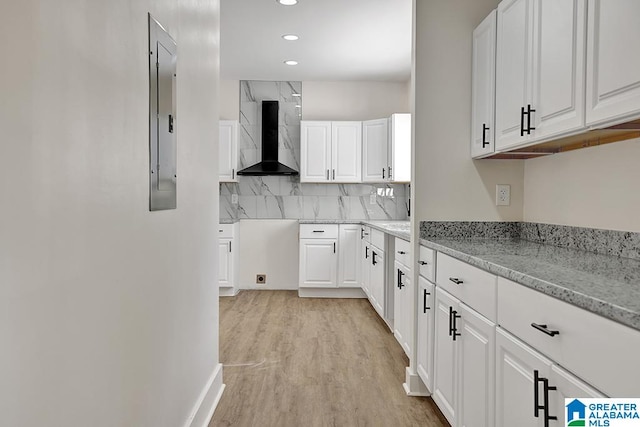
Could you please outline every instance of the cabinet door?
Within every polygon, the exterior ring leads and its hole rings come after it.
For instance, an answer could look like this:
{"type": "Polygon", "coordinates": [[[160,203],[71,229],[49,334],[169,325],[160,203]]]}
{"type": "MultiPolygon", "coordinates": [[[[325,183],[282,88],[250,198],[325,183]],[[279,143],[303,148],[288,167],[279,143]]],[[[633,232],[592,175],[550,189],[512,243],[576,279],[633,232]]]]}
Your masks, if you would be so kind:
{"type": "Polygon", "coordinates": [[[332,162],[331,179],[335,182],[348,183],[361,182],[362,178],[362,123],[358,121],[354,122],[332,122],[332,162]]]}
{"type": "Polygon", "coordinates": [[[390,136],[388,154],[388,161],[390,165],[387,171],[387,179],[392,182],[411,182],[411,114],[407,113],[396,113],[391,116],[390,121],[390,128],[389,132],[390,136]]]}
{"type": "Polygon", "coordinates": [[[403,348],[408,357],[411,357],[412,340],[412,331],[411,323],[413,311],[410,297],[412,293],[411,278],[407,268],[397,261],[395,261],[394,266],[394,335],[403,348]]]}
{"type": "MultiPolygon", "coordinates": [[[[534,417],[534,371],[537,371],[539,376],[548,379],[551,369],[551,362],[540,354],[500,328],[496,328],[496,426],[501,427],[523,426],[528,427],[540,427],[544,426],[543,410],[538,411],[538,417],[534,417]]],[[[535,389],[538,395],[540,406],[544,403],[542,386],[538,384],[535,389]]]]}
{"type": "Polygon", "coordinates": [[[339,225],[339,239],[338,250],[339,254],[338,275],[338,286],[343,287],[356,288],[360,287],[360,269],[361,265],[360,258],[360,252],[361,242],[360,238],[361,232],[361,225],[339,225]]]}
{"type": "Polygon", "coordinates": [[[467,427],[476,426],[480,427],[495,425],[494,419],[495,401],[495,324],[464,304],[460,304],[459,309],[461,316],[458,323],[461,335],[458,339],[460,340],[460,356],[459,409],[458,413],[459,419],[459,426],[467,427]]]}
{"type": "Polygon", "coordinates": [[[385,289],[385,253],[377,248],[371,246],[371,251],[370,255],[371,259],[370,282],[370,291],[374,307],[380,316],[384,319],[385,289]]]}
{"type": "Polygon", "coordinates": [[[331,122],[311,121],[301,121],[301,160],[300,181],[321,183],[330,181],[331,165],[331,122]]]}
{"type": "Polygon", "coordinates": [[[365,293],[369,298],[371,300],[370,284],[371,248],[364,238],[361,242],[361,286],[365,293]]]}
{"type": "Polygon", "coordinates": [[[472,127],[471,154],[473,158],[481,158],[494,152],[494,140],[495,132],[494,128],[495,116],[495,89],[496,37],[497,15],[495,9],[473,32],[472,81],[472,127]]]}
{"type": "Polygon", "coordinates": [[[238,125],[236,121],[219,121],[219,178],[220,182],[235,182],[237,179],[235,174],[237,169],[237,129],[238,125]]]}
{"type": "Polygon", "coordinates": [[[299,287],[311,287],[316,288],[337,287],[337,239],[300,239],[300,267],[299,271],[300,275],[299,282],[299,287]]]}
{"type": "Polygon", "coordinates": [[[566,420],[565,398],[604,398],[606,396],[593,388],[572,374],[566,371],[557,365],[553,365],[551,369],[551,374],[549,380],[550,385],[556,387],[556,390],[550,391],[550,414],[558,417],[557,425],[562,426],[567,425],[566,420]]]}
{"type": "Polygon", "coordinates": [[[232,240],[228,239],[220,239],[219,242],[219,287],[233,287],[233,259],[231,250],[232,248],[232,240]]]}
{"type": "Polygon", "coordinates": [[[380,182],[386,179],[388,164],[387,160],[388,142],[388,119],[380,119],[362,122],[362,129],[363,157],[362,182],[380,182]]]}
{"type": "Polygon", "coordinates": [[[451,333],[455,314],[457,314],[459,301],[441,288],[436,287],[435,306],[434,360],[433,391],[432,398],[452,426],[457,426],[457,412],[458,402],[457,393],[458,371],[458,340],[454,341],[454,337],[451,333]]]}
{"type": "Polygon", "coordinates": [[[526,110],[531,98],[532,43],[533,7],[533,0],[504,0],[498,4],[497,17],[496,85],[496,122],[495,145],[496,151],[515,146],[527,141],[529,137],[526,132],[522,136],[523,122],[522,107],[526,110]]]}
{"type": "Polygon", "coordinates": [[[583,0],[557,0],[551,1],[535,0],[535,17],[533,57],[533,89],[532,108],[536,110],[531,117],[532,126],[536,128],[531,133],[532,139],[539,140],[569,133],[582,129],[585,125],[584,115],[585,85],[586,5],[583,0]]]}
{"type": "Polygon", "coordinates": [[[636,54],[640,38],[640,26],[637,21],[640,14],[640,3],[636,0],[619,0],[613,1],[589,0],[587,55],[587,85],[586,122],[590,125],[628,118],[636,118],[640,113],[640,55],[636,54]]]}
{"type": "Polygon", "coordinates": [[[417,372],[428,389],[433,391],[433,350],[434,328],[434,286],[427,280],[423,277],[419,275],[419,284],[417,314],[417,340],[416,344],[417,360],[417,372]]]}

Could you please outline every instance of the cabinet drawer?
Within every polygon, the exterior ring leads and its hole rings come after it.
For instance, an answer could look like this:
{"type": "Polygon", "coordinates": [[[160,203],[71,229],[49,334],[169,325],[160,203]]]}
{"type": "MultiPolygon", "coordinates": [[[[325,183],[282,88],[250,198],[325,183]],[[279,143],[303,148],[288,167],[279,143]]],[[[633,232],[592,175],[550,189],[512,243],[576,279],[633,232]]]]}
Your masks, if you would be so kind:
{"type": "Polygon", "coordinates": [[[636,396],[640,395],[640,371],[637,367],[637,359],[640,352],[640,332],[506,279],[498,278],[498,324],[552,359],[558,364],[577,375],[596,388],[613,397],[636,396]],[[558,331],[546,333],[535,328],[533,324],[549,331],[558,331]]]}
{"type": "Polygon", "coordinates": [[[236,224],[219,224],[218,231],[218,237],[221,238],[233,238],[234,236],[234,225],[236,224]]]}
{"type": "Polygon", "coordinates": [[[385,250],[385,233],[381,231],[375,229],[371,229],[370,236],[370,240],[372,244],[382,250],[385,250]]]}
{"type": "Polygon", "coordinates": [[[419,274],[426,279],[432,282],[436,281],[435,280],[435,251],[429,248],[420,245],[420,250],[419,257],[417,261],[419,266],[419,274]]]}
{"type": "Polygon", "coordinates": [[[459,299],[467,305],[480,313],[489,319],[495,322],[496,318],[496,276],[491,274],[444,254],[440,253],[437,259],[436,279],[437,284],[459,299]]]}
{"type": "Polygon", "coordinates": [[[395,238],[395,260],[404,265],[405,266],[409,267],[410,263],[410,243],[407,241],[399,238],[395,238]]]}
{"type": "Polygon", "coordinates": [[[300,224],[300,238],[312,238],[333,239],[337,239],[339,234],[339,228],[338,224],[300,224]]]}

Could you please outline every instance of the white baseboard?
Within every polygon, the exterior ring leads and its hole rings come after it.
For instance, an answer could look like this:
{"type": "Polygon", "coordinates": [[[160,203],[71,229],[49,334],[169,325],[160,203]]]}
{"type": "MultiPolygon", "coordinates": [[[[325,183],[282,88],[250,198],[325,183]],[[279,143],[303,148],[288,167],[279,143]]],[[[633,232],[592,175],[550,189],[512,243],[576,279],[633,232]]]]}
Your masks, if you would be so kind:
{"type": "Polygon", "coordinates": [[[218,364],[215,369],[200,395],[189,418],[185,424],[185,427],[207,427],[212,419],[215,410],[222,396],[225,386],[223,383],[223,364],[218,364]]]}
{"type": "Polygon", "coordinates": [[[232,287],[221,287],[219,290],[219,296],[224,297],[237,296],[240,291],[240,289],[232,287]]]}
{"type": "Polygon", "coordinates": [[[422,380],[417,373],[413,373],[409,367],[406,367],[406,374],[405,383],[403,383],[403,387],[405,391],[408,396],[430,396],[431,393],[424,384],[422,380]]]}
{"type": "Polygon", "coordinates": [[[368,298],[361,288],[299,288],[298,291],[299,297],[316,298],[368,298]]]}

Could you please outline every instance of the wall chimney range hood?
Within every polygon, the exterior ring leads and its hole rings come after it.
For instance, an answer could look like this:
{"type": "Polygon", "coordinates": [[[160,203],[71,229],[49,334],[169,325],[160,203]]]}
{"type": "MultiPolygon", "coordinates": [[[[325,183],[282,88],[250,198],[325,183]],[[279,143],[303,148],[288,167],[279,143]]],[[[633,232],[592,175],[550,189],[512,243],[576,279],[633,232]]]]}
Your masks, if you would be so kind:
{"type": "Polygon", "coordinates": [[[237,175],[252,176],[270,176],[274,175],[287,176],[297,176],[298,172],[287,166],[278,162],[278,120],[279,106],[278,101],[262,101],[262,127],[261,132],[262,136],[261,140],[262,146],[262,158],[260,162],[237,172],[237,175]]]}

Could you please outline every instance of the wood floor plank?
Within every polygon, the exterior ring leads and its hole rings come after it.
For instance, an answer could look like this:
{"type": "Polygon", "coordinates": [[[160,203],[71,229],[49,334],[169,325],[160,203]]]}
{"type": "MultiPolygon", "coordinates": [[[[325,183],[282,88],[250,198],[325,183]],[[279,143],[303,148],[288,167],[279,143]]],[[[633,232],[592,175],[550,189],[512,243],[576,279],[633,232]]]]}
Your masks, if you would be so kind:
{"type": "Polygon", "coordinates": [[[226,388],[209,427],[228,426],[277,426],[281,427],[298,426],[449,426],[430,398],[407,397],[402,387],[408,361],[400,346],[366,299],[321,299],[299,298],[296,291],[242,291],[237,297],[220,298],[220,350],[226,388]]]}

